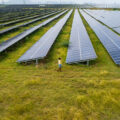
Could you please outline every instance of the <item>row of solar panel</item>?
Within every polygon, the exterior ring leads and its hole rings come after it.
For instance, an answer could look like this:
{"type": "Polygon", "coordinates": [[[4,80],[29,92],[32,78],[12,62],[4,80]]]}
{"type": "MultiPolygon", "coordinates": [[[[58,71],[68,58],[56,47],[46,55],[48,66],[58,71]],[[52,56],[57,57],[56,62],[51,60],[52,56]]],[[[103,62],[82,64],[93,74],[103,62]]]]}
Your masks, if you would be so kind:
{"type": "Polygon", "coordinates": [[[67,56],[66,63],[70,64],[73,63],[77,63],[87,61],[93,60],[97,58],[97,56],[95,52],[89,37],[83,23],[78,11],[79,10],[75,10],[74,18],[73,21],[71,33],[70,38],[70,44],[68,50],[67,56]]]}
{"type": "Polygon", "coordinates": [[[91,27],[98,37],[101,42],[108,52],[111,57],[115,63],[115,64],[120,65],[120,36],[119,36],[108,28],[93,18],[86,13],[84,11],[80,10],[81,13],[85,19],[91,27]]]}
{"type": "Polygon", "coordinates": [[[84,11],[96,19],[102,22],[111,28],[115,31],[119,33],[120,33],[120,24],[119,20],[120,16],[120,11],[114,11],[100,10],[84,10],[84,11]]]}
{"type": "Polygon", "coordinates": [[[23,24],[14,26],[4,30],[0,31],[0,35],[1,35],[8,32],[16,29],[21,27],[26,26],[35,22],[39,21],[48,17],[52,15],[54,15],[63,11],[64,10],[56,12],[53,11],[53,14],[52,11],[50,15],[48,12],[48,15],[38,18],[34,19],[33,20],[23,24]]]}
{"type": "Polygon", "coordinates": [[[47,20],[36,26],[31,28],[16,36],[0,44],[0,52],[2,52],[8,48],[16,43],[21,40],[35,31],[42,27],[46,25],[52,21],[56,19],[67,12],[69,10],[66,10],[61,13],[51,18],[50,18],[47,20]]]}

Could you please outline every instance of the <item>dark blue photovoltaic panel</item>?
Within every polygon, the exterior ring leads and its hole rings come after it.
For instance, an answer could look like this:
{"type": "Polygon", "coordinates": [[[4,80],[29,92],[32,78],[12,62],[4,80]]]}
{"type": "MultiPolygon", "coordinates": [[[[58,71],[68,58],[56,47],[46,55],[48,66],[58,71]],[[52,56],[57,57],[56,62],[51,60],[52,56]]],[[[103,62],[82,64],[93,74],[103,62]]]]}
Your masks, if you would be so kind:
{"type": "Polygon", "coordinates": [[[11,46],[19,41],[32,33],[38,29],[44,26],[54,20],[67,12],[68,10],[65,11],[53,17],[38,25],[25,31],[22,33],[6,41],[0,44],[0,52],[4,51],[5,50],[11,46]]]}
{"type": "Polygon", "coordinates": [[[33,23],[41,20],[56,14],[62,12],[63,10],[62,11],[54,12],[48,15],[41,17],[42,18],[37,18],[33,20],[28,22],[21,25],[17,25],[7,29],[0,31],[0,35],[10,31],[16,29],[20,27],[26,26],[33,23]]]}
{"type": "Polygon", "coordinates": [[[115,31],[119,33],[120,33],[120,11],[115,11],[101,10],[87,10],[89,9],[85,10],[84,8],[84,11],[96,19],[100,21],[105,24],[111,28],[115,31]]]}
{"type": "Polygon", "coordinates": [[[93,18],[91,17],[87,14],[81,10],[80,11],[81,13],[85,19],[94,31],[100,40],[101,42],[104,46],[115,63],[115,64],[120,65],[120,36],[119,36],[108,28],[97,21],[93,18]]]}
{"type": "Polygon", "coordinates": [[[68,50],[66,62],[67,63],[69,64],[74,63],[82,62],[96,59],[97,57],[91,42],[88,35],[86,30],[84,26],[81,18],[80,17],[78,10],[75,10],[75,13],[73,21],[71,33],[70,38],[70,44],[68,50]]]}
{"type": "Polygon", "coordinates": [[[58,22],[49,30],[47,30],[49,31],[45,33],[40,40],[35,43],[23,56],[21,56],[17,62],[22,63],[20,62],[25,62],[33,60],[42,59],[44,59],[47,55],[50,50],[50,49],[52,46],[57,37],[65,24],[70,16],[73,10],[72,10],[66,15],[58,22]]]}

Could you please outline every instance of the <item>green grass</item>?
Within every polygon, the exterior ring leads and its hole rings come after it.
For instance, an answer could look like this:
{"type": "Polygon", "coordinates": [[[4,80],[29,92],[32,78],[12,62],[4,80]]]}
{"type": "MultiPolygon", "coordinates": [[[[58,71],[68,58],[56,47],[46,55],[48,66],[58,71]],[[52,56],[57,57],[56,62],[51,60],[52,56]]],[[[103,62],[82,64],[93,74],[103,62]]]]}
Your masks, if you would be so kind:
{"type": "Polygon", "coordinates": [[[83,20],[96,52],[98,56],[98,60],[92,61],[90,66],[82,65],[66,65],[65,61],[67,53],[67,48],[63,46],[63,43],[67,43],[69,40],[72,22],[73,18],[73,13],[72,15],[58,37],[47,57],[44,61],[39,61],[39,66],[40,67],[36,68],[34,63],[28,65],[24,65],[14,62],[28,49],[50,28],[57,22],[57,20],[48,25],[29,36],[25,41],[15,46],[14,45],[14,49],[10,49],[7,53],[3,53],[0,57],[0,119],[2,120],[120,120],[120,68],[115,65],[112,61],[108,54],[92,30],[83,18],[83,20]],[[56,71],[58,66],[57,64],[57,60],[58,56],[62,58],[63,66],[63,71],[59,73],[56,71]]]}

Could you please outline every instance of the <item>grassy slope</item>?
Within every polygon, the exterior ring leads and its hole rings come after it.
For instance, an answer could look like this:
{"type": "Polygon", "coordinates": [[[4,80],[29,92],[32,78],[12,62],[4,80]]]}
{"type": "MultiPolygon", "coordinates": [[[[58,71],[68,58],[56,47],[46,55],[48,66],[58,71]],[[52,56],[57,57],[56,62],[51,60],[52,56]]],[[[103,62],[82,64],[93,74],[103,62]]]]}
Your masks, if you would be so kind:
{"type": "Polygon", "coordinates": [[[97,60],[92,62],[90,67],[82,65],[69,65],[65,64],[65,61],[67,52],[67,48],[63,47],[63,43],[69,41],[70,32],[72,23],[73,13],[71,17],[63,29],[52,48],[48,56],[45,61],[41,61],[37,69],[34,64],[28,65],[26,66],[15,63],[16,60],[36,41],[51,27],[57,22],[55,21],[31,35],[27,38],[25,43],[23,42],[18,45],[12,50],[7,53],[2,54],[0,60],[0,119],[3,120],[119,120],[120,118],[120,90],[119,92],[120,84],[120,69],[116,66],[114,64],[104,48],[99,41],[94,33],[88,25],[84,19],[84,23],[86,27],[98,56],[97,60]],[[57,66],[57,59],[59,56],[62,57],[63,65],[63,72],[60,73],[56,72],[57,66]]]}

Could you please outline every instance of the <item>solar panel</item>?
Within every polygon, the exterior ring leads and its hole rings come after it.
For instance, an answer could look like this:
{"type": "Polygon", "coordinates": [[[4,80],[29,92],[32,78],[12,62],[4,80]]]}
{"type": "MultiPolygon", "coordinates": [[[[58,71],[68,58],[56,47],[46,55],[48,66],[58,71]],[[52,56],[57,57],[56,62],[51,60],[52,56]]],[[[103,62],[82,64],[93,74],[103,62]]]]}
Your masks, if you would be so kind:
{"type": "Polygon", "coordinates": [[[44,16],[40,18],[38,18],[28,22],[21,25],[17,25],[7,29],[0,31],[0,35],[8,32],[12,30],[16,29],[20,27],[26,26],[35,22],[46,18],[56,14],[62,12],[63,10],[62,11],[54,12],[48,15],[44,16]]]}
{"type": "Polygon", "coordinates": [[[93,60],[97,58],[96,54],[90,40],[86,30],[84,26],[81,18],[78,11],[79,10],[75,10],[74,18],[73,21],[71,33],[70,38],[70,44],[68,50],[67,56],[66,63],[68,63],[68,64],[81,62],[93,60]]]}
{"type": "Polygon", "coordinates": [[[120,30],[120,21],[119,23],[120,17],[120,11],[114,11],[100,10],[85,10],[85,12],[86,12],[93,17],[98,20],[102,22],[111,28],[115,31],[119,33],[120,33],[119,28],[120,30]]]}
{"type": "Polygon", "coordinates": [[[36,26],[31,28],[16,36],[0,44],[0,52],[2,52],[11,46],[19,41],[32,33],[38,29],[46,25],[52,21],[56,19],[67,12],[69,10],[65,10],[65,11],[51,18],[36,26]]]}
{"type": "Polygon", "coordinates": [[[35,43],[23,56],[21,56],[17,62],[24,62],[34,60],[40,59],[44,59],[47,55],[51,47],[59,34],[65,24],[70,16],[72,12],[72,11],[73,10],[69,11],[70,12],[66,15],[58,22],[49,30],[47,30],[49,31],[45,33],[40,40],[35,43]]]}
{"type": "Polygon", "coordinates": [[[91,27],[94,31],[100,40],[101,42],[104,46],[115,63],[115,64],[120,65],[120,36],[119,36],[108,28],[97,21],[93,18],[91,17],[87,14],[81,10],[80,11],[81,13],[91,27]]]}

